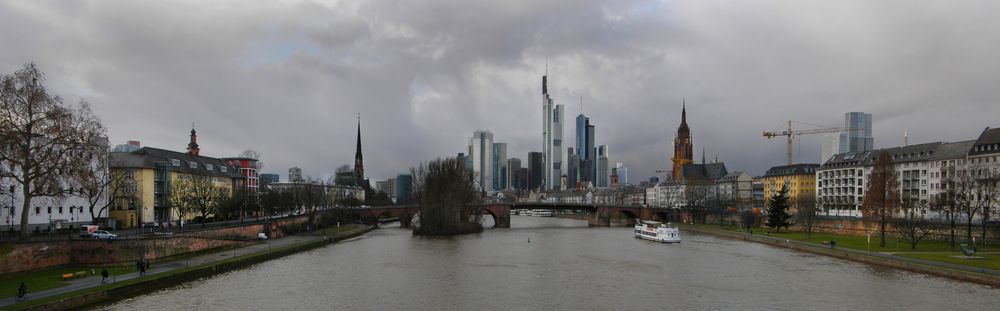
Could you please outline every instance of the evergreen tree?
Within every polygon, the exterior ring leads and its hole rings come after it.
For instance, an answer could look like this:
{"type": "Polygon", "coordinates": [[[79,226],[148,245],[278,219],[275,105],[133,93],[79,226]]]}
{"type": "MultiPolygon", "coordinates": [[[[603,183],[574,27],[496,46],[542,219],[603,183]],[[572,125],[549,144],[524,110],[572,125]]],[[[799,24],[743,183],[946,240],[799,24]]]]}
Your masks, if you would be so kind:
{"type": "Polygon", "coordinates": [[[768,199],[767,210],[768,215],[767,226],[776,229],[779,233],[781,227],[785,227],[787,229],[789,225],[788,221],[791,216],[788,212],[789,205],[788,198],[788,189],[786,184],[782,186],[781,190],[768,199]]]}

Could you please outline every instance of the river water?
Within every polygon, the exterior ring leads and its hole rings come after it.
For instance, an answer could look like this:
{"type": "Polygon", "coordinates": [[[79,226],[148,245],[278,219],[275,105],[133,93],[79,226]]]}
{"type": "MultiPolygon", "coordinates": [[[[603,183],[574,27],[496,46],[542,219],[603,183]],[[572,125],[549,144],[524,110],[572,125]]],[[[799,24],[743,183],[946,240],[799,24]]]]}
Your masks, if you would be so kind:
{"type": "Polygon", "coordinates": [[[967,310],[995,308],[1000,302],[1000,289],[775,248],[763,245],[684,232],[683,243],[666,245],[632,238],[631,228],[588,228],[585,221],[512,215],[511,229],[489,229],[482,234],[443,238],[413,237],[409,231],[391,225],[351,240],[163,290],[97,308],[111,310],[396,310],[604,310],[611,309],[666,310],[967,310]]]}

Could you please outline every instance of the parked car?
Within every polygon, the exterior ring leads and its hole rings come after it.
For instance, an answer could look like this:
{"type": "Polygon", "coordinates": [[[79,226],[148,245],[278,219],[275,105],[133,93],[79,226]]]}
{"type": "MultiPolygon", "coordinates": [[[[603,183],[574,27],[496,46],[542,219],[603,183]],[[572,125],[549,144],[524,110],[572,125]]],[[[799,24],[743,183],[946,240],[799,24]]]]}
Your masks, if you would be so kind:
{"type": "Polygon", "coordinates": [[[83,237],[91,237],[92,233],[98,230],[98,226],[94,225],[82,225],[80,228],[80,236],[83,237]]]}
{"type": "Polygon", "coordinates": [[[116,235],[104,230],[97,230],[91,233],[91,237],[95,239],[102,239],[113,240],[117,238],[117,235],[116,235]]]}

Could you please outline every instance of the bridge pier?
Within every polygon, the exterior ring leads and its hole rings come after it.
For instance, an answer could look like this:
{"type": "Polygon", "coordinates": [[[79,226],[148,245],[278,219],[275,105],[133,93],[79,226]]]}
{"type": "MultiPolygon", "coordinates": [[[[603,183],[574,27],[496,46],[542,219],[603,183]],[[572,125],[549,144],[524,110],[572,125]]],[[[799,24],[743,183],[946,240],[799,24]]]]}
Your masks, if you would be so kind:
{"type": "Polygon", "coordinates": [[[510,219],[511,217],[509,207],[506,211],[506,213],[502,213],[498,215],[495,215],[495,227],[500,228],[510,228],[510,219]]]}
{"type": "Polygon", "coordinates": [[[410,228],[412,221],[413,216],[408,214],[404,214],[399,216],[400,227],[403,228],[410,228]]]}
{"type": "Polygon", "coordinates": [[[603,208],[598,208],[591,212],[588,218],[588,225],[591,227],[610,227],[610,214],[607,209],[603,208]]]}

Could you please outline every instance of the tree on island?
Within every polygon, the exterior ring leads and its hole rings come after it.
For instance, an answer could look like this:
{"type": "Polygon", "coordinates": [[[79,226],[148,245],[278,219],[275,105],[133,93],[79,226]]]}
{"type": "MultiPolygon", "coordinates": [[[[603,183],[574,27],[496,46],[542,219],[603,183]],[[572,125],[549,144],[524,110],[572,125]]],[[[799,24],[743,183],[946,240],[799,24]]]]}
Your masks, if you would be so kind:
{"type": "Polygon", "coordinates": [[[106,130],[97,117],[93,115],[87,103],[82,101],[76,108],[63,105],[63,99],[50,93],[43,84],[45,76],[32,62],[14,73],[0,75],[0,145],[0,179],[7,178],[14,183],[4,190],[21,191],[22,201],[20,224],[20,236],[25,240],[28,236],[28,216],[33,200],[48,197],[59,199],[65,196],[64,184],[72,178],[71,173],[90,166],[91,162],[79,160],[85,156],[99,153],[100,144],[93,143],[105,135],[106,130]]]}
{"type": "Polygon", "coordinates": [[[788,190],[787,185],[783,185],[779,192],[775,193],[772,197],[768,199],[767,214],[767,226],[776,229],[776,232],[780,232],[780,228],[784,227],[787,229],[789,225],[788,221],[791,217],[788,211],[789,207],[788,190]]]}
{"type": "Polygon", "coordinates": [[[467,205],[475,203],[479,200],[479,194],[474,185],[471,171],[465,167],[464,163],[454,158],[446,158],[424,163],[415,168],[411,168],[411,174],[413,178],[413,198],[420,208],[419,225],[414,230],[414,235],[450,235],[481,232],[483,229],[481,224],[474,221],[475,217],[466,212],[467,205]]]}
{"type": "Polygon", "coordinates": [[[885,235],[888,225],[895,216],[898,209],[900,201],[895,168],[890,156],[887,152],[882,152],[877,159],[872,170],[869,180],[869,188],[864,196],[861,208],[865,220],[878,223],[880,239],[879,247],[885,247],[885,235]]]}

